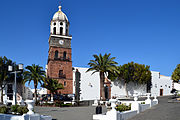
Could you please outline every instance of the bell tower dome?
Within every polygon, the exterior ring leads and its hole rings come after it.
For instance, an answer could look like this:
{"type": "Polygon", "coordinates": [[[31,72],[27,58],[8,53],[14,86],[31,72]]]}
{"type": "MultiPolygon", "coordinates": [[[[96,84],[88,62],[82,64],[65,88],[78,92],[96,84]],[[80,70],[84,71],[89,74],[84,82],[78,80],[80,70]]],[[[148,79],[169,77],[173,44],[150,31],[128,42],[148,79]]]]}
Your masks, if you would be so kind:
{"type": "Polygon", "coordinates": [[[69,24],[67,16],[63,13],[61,9],[63,7],[59,6],[59,10],[55,13],[52,20],[51,21],[50,29],[50,33],[56,35],[69,35],[69,24]]]}
{"type": "Polygon", "coordinates": [[[54,14],[50,24],[50,29],[49,46],[48,56],[47,67],[47,77],[50,78],[58,80],[59,82],[63,84],[64,88],[63,90],[62,90],[57,91],[61,94],[72,94],[73,92],[73,80],[72,61],[71,42],[72,37],[73,36],[69,35],[69,24],[70,26],[67,16],[62,12],[61,8],[63,7],[59,6],[59,10],[54,14]]]}

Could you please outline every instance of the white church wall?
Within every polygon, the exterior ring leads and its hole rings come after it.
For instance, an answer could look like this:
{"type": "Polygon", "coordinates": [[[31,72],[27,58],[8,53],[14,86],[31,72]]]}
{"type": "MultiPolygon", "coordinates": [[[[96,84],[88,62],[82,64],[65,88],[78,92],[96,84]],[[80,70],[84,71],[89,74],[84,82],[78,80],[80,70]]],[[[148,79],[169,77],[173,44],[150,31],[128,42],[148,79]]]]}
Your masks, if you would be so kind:
{"type": "MultiPolygon", "coordinates": [[[[80,99],[81,101],[84,100],[92,100],[99,99],[100,97],[100,80],[99,73],[94,73],[92,76],[92,71],[88,72],[85,72],[89,69],[87,68],[73,67],[76,69],[73,71],[77,71],[75,70],[78,69],[78,70],[81,74],[80,82],[81,84],[80,83],[81,89],[80,99]]],[[[73,73],[73,82],[74,80],[73,84],[75,81],[75,72],[74,72],[73,73]]],[[[75,85],[73,88],[74,94],[75,92],[75,85]]]]}
{"type": "MultiPolygon", "coordinates": [[[[124,87],[124,81],[123,81],[116,80],[112,82],[111,92],[111,96],[120,97],[126,96],[126,91],[124,87]]],[[[131,82],[130,81],[127,85],[127,89],[128,93],[129,96],[133,96],[134,93],[138,93],[138,95],[145,95],[146,93],[146,84],[138,84],[131,82]]]]}
{"type": "Polygon", "coordinates": [[[160,89],[163,89],[163,95],[171,95],[171,93],[170,93],[172,89],[172,84],[173,80],[172,82],[171,77],[159,75],[161,74],[158,72],[151,71],[152,75],[152,85],[151,92],[151,96],[155,96],[154,95],[160,96],[160,89]]]}
{"type": "Polygon", "coordinates": [[[178,89],[179,94],[180,92],[180,83],[174,83],[174,87],[177,91],[178,89]]]}

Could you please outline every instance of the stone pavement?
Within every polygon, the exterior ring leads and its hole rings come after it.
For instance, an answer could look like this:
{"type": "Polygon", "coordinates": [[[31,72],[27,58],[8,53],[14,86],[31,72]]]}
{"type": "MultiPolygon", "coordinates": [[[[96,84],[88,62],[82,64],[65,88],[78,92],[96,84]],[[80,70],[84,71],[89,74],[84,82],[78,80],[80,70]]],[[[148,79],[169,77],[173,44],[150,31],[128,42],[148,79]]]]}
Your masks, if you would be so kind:
{"type": "MultiPolygon", "coordinates": [[[[62,108],[58,107],[36,107],[34,108],[35,112],[40,114],[43,115],[50,115],[52,116],[54,120],[92,120],[93,116],[94,113],[95,115],[95,107],[89,106],[85,107],[66,107],[62,108]]],[[[103,107],[103,113],[106,112],[106,108],[103,107]]]]}
{"type": "MultiPolygon", "coordinates": [[[[180,103],[168,103],[168,100],[169,96],[165,96],[167,97],[160,97],[158,98],[159,102],[159,104],[137,115],[130,119],[128,120],[180,120],[180,103]]],[[[50,115],[54,118],[52,119],[61,120],[92,120],[93,113],[94,115],[95,113],[95,107],[89,106],[87,107],[67,107],[63,108],[57,107],[35,107],[35,112],[36,112],[43,115],[50,115]]],[[[106,108],[103,108],[103,113],[106,112],[106,108]]]]}
{"type": "Polygon", "coordinates": [[[171,97],[167,96],[165,97],[160,97],[158,98],[159,102],[159,104],[155,106],[151,107],[153,108],[148,109],[145,111],[128,120],[180,120],[180,103],[168,103],[168,99],[171,97]]]}

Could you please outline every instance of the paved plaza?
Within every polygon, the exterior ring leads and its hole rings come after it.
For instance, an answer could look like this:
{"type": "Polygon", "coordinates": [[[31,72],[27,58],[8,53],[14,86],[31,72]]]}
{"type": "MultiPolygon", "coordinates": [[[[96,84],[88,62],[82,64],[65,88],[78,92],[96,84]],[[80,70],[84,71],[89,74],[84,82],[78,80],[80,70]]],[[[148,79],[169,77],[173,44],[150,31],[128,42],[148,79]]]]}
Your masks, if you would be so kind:
{"type": "Polygon", "coordinates": [[[162,97],[158,98],[159,102],[159,104],[155,106],[152,107],[152,108],[145,111],[141,113],[130,119],[128,120],[180,120],[180,103],[168,103],[168,101],[170,97],[168,96],[164,97],[162,97]]]}
{"type": "MultiPolygon", "coordinates": [[[[168,103],[168,101],[169,97],[160,97],[159,100],[159,104],[141,113],[130,119],[128,120],[180,120],[180,103],[168,103]]],[[[88,107],[67,107],[63,108],[57,107],[35,107],[35,112],[36,112],[43,115],[50,115],[56,120],[92,120],[93,113],[94,115],[95,113],[95,107],[90,106],[88,107]]],[[[103,112],[106,112],[106,108],[103,108],[103,112]]]]}
{"type": "MultiPolygon", "coordinates": [[[[85,107],[66,107],[62,108],[58,107],[35,107],[35,112],[36,112],[43,115],[50,115],[52,116],[54,120],[92,120],[93,114],[95,114],[95,107],[89,106],[85,107]]],[[[104,106],[103,108],[103,112],[106,112],[106,108],[104,106]]]]}

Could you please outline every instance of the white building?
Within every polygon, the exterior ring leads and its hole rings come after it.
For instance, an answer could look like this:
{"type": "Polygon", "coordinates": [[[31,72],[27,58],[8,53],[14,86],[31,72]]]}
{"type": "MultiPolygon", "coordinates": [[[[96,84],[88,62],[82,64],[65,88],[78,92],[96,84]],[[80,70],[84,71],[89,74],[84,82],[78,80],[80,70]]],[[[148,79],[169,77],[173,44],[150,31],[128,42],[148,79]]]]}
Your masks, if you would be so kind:
{"type": "Polygon", "coordinates": [[[24,96],[25,100],[27,99],[32,100],[33,98],[33,93],[31,88],[25,86],[24,89],[24,94],[25,92],[24,96]]]}
{"type": "Polygon", "coordinates": [[[179,91],[177,92],[180,93],[180,83],[174,83],[174,88],[179,91]]]}
{"type": "Polygon", "coordinates": [[[171,93],[173,81],[171,78],[171,77],[160,75],[160,72],[151,71],[152,77],[152,85],[151,92],[152,96],[156,95],[158,96],[171,95],[171,93]]]}
{"type": "MultiPolygon", "coordinates": [[[[73,86],[73,92],[75,95],[75,85],[76,87],[75,74],[77,68],[80,73],[81,73],[80,82],[80,90],[81,88],[80,95],[80,100],[89,100],[100,99],[100,79],[99,74],[98,72],[92,75],[93,71],[87,72],[88,68],[74,67],[73,76],[73,81],[74,85],[73,86]]],[[[152,75],[152,85],[151,92],[153,97],[155,95],[160,96],[167,95],[171,95],[172,86],[172,82],[171,77],[164,76],[162,75],[158,72],[151,71],[152,75]]],[[[113,96],[119,97],[126,96],[126,92],[125,90],[123,81],[112,81],[110,85],[106,84],[105,87],[105,97],[107,94],[107,98],[109,98],[113,96]]],[[[127,87],[128,95],[131,96],[135,93],[139,93],[138,94],[143,96],[144,95],[147,93],[147,88],[146,84],[136,84],[132,82],[131,82],[127,84],[127,87]]],[[[108,83],[108,80],[104,80],[107,81],[104,83],[108,83]]]]}
{"type": "MultiPolygon", "coordinates": [[[[38,96],[42,96],[43,94],[47,94],[47,89],[45,88],[39,88],[41,89],[37,89],[37,94],[38,96]]],[[[35,89],[31,89],[32,93],[34,94],[35,93],[35,89]]]]}
{"type": "MultiPolygon", "coordinates": [[[[3,103],[5,104],[10,103],[15,104],[15,86],[14,82],[10,81],[6,81],[8,82],[6,83],[4,88],[3,91],[3,103]]],[[[25,93],[24,92],[24,84],[23,84],[19,82],[17,82],[16,91],[17,91],[16,96],[16,98],[17,102],[21,102],[19,101],[24,100],[24,97],[23,97],[25,93]]],[[[0,94],[0,100],[1,98],[1,92],[0,94]]]]}

